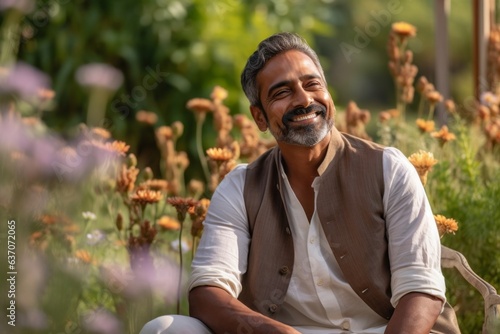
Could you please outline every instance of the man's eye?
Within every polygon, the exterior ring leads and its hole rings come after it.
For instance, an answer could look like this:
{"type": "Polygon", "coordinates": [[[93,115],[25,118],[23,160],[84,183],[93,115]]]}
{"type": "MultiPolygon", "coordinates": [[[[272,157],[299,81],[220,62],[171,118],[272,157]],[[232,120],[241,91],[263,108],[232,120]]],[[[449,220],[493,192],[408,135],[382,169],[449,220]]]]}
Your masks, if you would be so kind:
{"type": "Polygon", "coordinates": [[[277,91],[274,95],[276,97],[284,96],[287,92],[289,90],[281,90],[277,91]]]}
{"type": "Polygon", "coordinates": [[[321,83],[316,81],[312,81],[314,82],[311,82],[306,86],[311,87],[317,87],[321,86],[321,83]]]}

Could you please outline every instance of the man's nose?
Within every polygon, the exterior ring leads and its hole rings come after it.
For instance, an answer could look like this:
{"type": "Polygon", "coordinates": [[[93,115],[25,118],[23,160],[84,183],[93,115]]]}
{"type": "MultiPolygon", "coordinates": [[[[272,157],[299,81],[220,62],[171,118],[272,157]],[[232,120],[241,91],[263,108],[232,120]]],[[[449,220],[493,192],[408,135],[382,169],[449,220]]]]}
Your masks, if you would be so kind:
{"type": "Polygon", "coordinates": [[[310,93],[305,90],[302,88],[298,88],[295,93],[294,100],[294,108],[300,108],[298,107],[306,108],[313,103],[314,100],[310,93]]]}

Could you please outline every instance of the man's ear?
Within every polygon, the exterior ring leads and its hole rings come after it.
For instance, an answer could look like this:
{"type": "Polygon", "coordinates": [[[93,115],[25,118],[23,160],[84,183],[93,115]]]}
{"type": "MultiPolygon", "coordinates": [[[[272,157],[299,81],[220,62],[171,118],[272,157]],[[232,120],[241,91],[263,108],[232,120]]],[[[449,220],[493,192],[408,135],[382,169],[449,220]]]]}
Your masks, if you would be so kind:
{"type": "Polygon", "coordinates": [[[251,107],[250,105],[250,110],[254,120],[257,125],[259,129],[259,130],[263,132],[267,130],[268,127],[266,119],[264,115],[264,111],[260,108],[257,106],[252,105],[251,107]]]}

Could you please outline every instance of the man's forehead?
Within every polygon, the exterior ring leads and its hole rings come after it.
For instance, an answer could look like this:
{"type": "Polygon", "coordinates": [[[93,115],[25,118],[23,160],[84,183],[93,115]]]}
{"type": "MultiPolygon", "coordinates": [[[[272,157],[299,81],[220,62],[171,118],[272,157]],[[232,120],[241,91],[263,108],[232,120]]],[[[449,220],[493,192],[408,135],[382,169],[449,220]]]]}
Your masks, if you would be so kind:
{"type": "Polygon", "coordinates": [[[316,65],[310,57],[301,51],[295,50],[290,50],[285,52],[281,53],[270,59],[257,75],[257,80],[260,85],[270,84],[274,81],[289,80],[299,77],[310,76],[320,76],[320,72],[316,65]]]}

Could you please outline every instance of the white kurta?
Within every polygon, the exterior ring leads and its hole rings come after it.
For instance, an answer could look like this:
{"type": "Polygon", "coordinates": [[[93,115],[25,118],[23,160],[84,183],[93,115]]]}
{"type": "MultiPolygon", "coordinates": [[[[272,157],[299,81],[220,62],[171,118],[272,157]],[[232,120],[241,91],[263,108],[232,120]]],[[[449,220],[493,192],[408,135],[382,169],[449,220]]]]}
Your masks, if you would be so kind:
{"type": "MultiPolygon", "coordinates": [[[[289,184],[286,175],[282,170],[285,187],[284,194],[294,245],[294,268],[284,304],[275,319],[292,326],[302,333],[384,333],[387,322],[364,303],[346,281],[329,246],[316,213],[316,209],[310,222],[289,184]]],[[[440,266],[440,241],[433,215],[417,173],[406,157],[397,149],[385,147],[383,156],[384,196],[383,200],[388,238],[392,280],[391,281],[392,296],[391,303],[396,306],[400,298],[410,292],[420,292],[430,294],[445,300],[445,285],[440,266]]],[[[213,195],[204,225],[204,232],[193,263],[189,289],[203,285],[219,286],[235,297],[241,292],[240,278],[247,268],[248,247],[250,242],[246,212],[243,196],[246,168],[246,164],[241,164],[226,176],[213,195]]],[[[321,178],[317,177],[312,185],[317,195],[321,178]]]]}

